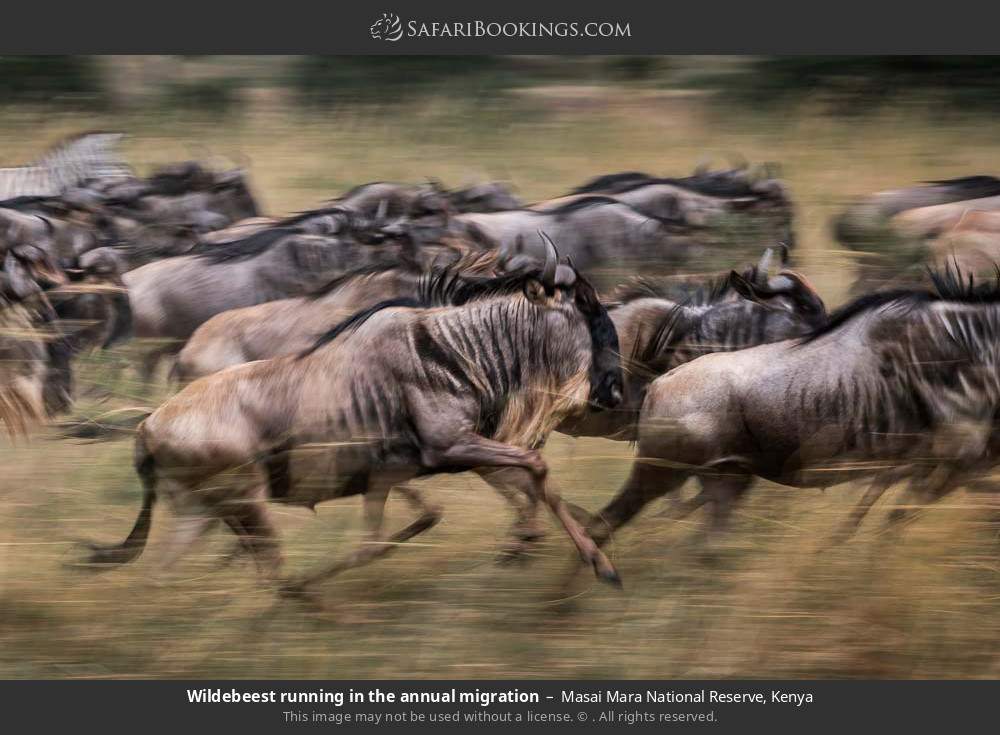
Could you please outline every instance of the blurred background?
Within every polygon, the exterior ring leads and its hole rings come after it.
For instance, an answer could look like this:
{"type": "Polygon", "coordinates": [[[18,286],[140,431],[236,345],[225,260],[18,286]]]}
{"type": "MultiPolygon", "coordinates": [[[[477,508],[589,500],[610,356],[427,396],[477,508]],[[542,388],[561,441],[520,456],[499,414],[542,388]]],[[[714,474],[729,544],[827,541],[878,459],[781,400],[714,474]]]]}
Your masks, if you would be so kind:
{"type": "MultiPolygon", "coordinates": [[[[479,479],[460,474],[423,481],[446,510],[442,524],[385,560],[339,577],[322,588],[333,612],[321,616],[273,599],[247,561],[219,568],[230,541],[219,533],[186,558],[170,587],[153,585],[146,562],[98,576],[65,569],[61,564],[74,538],[118,539],[130,526],[140,500],[129,438],[90,445],[43,428],[27,439],[0,438],[0,677],[492,678],[497,677],[849,677],[1000,677],[1000,569],[988,498],[957,495],[925,514],[890,546],[880,539],[881,504],[853,541],[833,549],[823,543],[860,495],[860,487],[840,486],[824,492],[765,486],[750,495],[723,550],[703,554],[700,516],[672,523],[648,515],[625,529],[610,548],[627,585],[622,593],[589,584],[568,600],[558,587],[573,557],[560,533],[551,533],[527,566],[498,566],[493,562],[509,521],[507,508],[479,479]]],[[[624,170],[683,177],[702,164],[725,168],[740,160],[777,163],[795,206],[794,267],[809,277],[831,308],[843,303],[872,253],[838,244],[830,222],[851,203],[874,192],[924,181],[1000,172],[1000,58],[986,57],[0,57],[0,166],[26,164],[64,136],[92,129],[123,131],[125,158],[142,173],[169,161],[222,156],[247,167],[254,192],[267,215],[306,210],[363,182],[437,179],[454,186],[485,180],[507,181],[525,202],[555,197],[595,176],[624,170]]],[[[631,464],[628,444],[555,436],[545,450],[566,497],[589,509],[600,507],[620,486],[631,464]]],[[[347,499],[308,511],[278,508],[290,569],[298,571],[345,551],[361,534],[359,502],[347,499]]],[[[172,392],[165,379],[149,388],[123,367],[132,346],[79,358],[77,415],[154,404],[172,392]]],[[[890,274],[914,265],[905,255],[878,264],[890,274]]],[[[409,517],[393,499],[389,527],[409,517]]]]}

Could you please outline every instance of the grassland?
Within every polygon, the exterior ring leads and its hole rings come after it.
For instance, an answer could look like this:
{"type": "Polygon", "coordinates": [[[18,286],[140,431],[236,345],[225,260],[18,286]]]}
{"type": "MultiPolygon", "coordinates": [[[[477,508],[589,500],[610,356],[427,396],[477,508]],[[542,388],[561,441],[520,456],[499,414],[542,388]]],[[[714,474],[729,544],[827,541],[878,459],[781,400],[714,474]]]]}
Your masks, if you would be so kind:
{"type": "MultiPolygon", "coordinates": [[[[835,549],[823,543],[861,491],[845,485],[822,493],[758,485],[740,510],[733,535],[721,551],[707,556],[699,544],[700,517],[672,524],[647,515],[620,534],[611,550],[627,585],[622,593],[589,583],[567,602],[558,585],[572,558],[569,546],[555,527],[527,566],[495,566],[494,558],[509,521],[507,509],[482,482],[466,475],[430,479],[424,483],[447,513],[441,525],[386,560],[346,574],[322,587],[330,611],[319,616],[270,595],[247,562],[219,568],[230,542],[220,531],[184,560],[167,586],[149,579],[162,525],[157,522],[148,554],[132,567],[94,576],[62,566],[74,538],[120,539],[132,522],[140,497],[131,466],[131,441],[81,445],[42,429],[28,441],[0,440],[0,677],[903,677],[1000,677],[1000,572],[996,526],[986,499],[960,494],[930,511],[892,542],[877,533],[885,510],[878,505],[856,539],[835,549]]],[[[486,177],[512,180],[526,200],[556,195],[591,175],[622,170],[685,173],[707,156],[741,155],[752,161],[779,161],[797,203],[798,264],[832,306],[842,301],[853,276],[853,254],[839,250],[826,229],[830,216],[856,195],[912,181],[1000,171],[1000,147],[992,121],[919,105],[901,105],[865,116],[832,118],[815,106],[757,113],[674,91],[557,87],[527,90],[492,102],[435,96],[393,107],[353,107],[324,114],[294,115],[282,95],[261,93],[245,113],[211,120],[173,113],[108,116],[20,109],[0,110],[0,148],[8,165],[26,160],[59,136],[85,128],[121,128],[132,134],[126,153],[142,166],[209,153],[249,159],[255,185],[268,212],[307,208],[359,182],[435,178],[454,184],[486,177]]],[[[596,509],[616,490],[629,469],[630,447],[601,440],[570,440],[556,436],[545,452],[569,499],[596,509]]],[[[307,511],[278,509],[290,569],[301,570],[345,551],[360,535],[359,503],[349,499],[307,511]]],[[[118,366],[131,348],[81,359],[81,413],[151,403],[170,391],[164,383],[152,387],[152,399],[118,366]]],[[[390,528],[408,520],[406,506],[390,500],[390,528]]]]}

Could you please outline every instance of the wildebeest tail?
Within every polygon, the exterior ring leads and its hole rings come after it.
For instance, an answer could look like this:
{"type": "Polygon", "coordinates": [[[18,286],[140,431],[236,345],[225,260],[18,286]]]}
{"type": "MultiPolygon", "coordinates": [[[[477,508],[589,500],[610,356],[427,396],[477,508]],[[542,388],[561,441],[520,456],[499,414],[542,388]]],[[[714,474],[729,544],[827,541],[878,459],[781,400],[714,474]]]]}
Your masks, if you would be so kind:
{"type": "MultiPolygon", "coordinates": [[[[131,562],[139,557],[146,545],[151,525],[153,507],[155,503],[155,474],[153,457],[147,454],[144,447],[140,445],[139,450],[140,457],[137,457],[136,468],[143,485],[143,496],[142,505],[132,530],[122,543],[115,545],[107,545],[87,544],[90,554],[86,561],[90,564],[108,564],[119,565],[131,562]]],[[[141,438],[137,441],[142,442],[141,438]]]]}

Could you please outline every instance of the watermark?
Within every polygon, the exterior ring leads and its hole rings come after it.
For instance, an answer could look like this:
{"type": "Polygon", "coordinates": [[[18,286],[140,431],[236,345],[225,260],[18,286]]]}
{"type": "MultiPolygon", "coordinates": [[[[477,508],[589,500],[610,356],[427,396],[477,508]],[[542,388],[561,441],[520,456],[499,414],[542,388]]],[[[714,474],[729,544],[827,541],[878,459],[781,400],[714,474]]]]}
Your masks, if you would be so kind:
{"type": "Polygon", "coordinates": [[[369,30],[372,38],[376,40],[381,40],[391,42],[398,41],[403,35],[403,28],[399,16],[393,13],[383,13],[381,18],[371,25],[369,30]]]}
{"type": "Polygon", "coordinates": [[[499,22],[478,20],[445,22],[412,20],[402,21],[397,14],[389,12],[383,14],[369,29],[372,39],[393,42],[404,38],[627,38],[631,37],[630,22],[617,20],[599,21],[524,21],[499,22]]]}

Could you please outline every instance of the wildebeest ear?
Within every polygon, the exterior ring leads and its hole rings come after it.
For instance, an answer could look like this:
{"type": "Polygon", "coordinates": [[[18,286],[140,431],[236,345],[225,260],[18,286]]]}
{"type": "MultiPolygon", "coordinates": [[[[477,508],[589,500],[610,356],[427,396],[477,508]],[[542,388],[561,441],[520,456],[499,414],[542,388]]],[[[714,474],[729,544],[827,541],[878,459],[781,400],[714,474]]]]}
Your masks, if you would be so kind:
{"type": "Polygon", "coordinates": [[[545,302],[546,297],[546,293],[544,285],[536,279],[532,278],[527,281],[524,286],[524,294],[529,301],[537,304],[545,302]]]}
{"type": "Polygon", "coordinates": [[[744,298],[748,300],[760,303],[760,291],[750,282],[740,274],[735,271],[731,271],[729,277],[729,282],[734,291],[744,298]]]}

